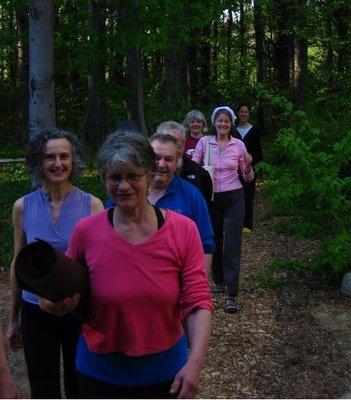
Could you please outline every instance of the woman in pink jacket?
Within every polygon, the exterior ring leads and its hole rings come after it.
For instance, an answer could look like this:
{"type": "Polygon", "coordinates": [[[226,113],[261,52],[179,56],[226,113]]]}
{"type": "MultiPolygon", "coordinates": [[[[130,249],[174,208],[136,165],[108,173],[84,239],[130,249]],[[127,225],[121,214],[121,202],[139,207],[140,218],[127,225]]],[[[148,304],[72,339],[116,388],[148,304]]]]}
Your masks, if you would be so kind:
{"type": "Polygon", "coordinates": [[[212,272],[215,285],[213,291],[218,293],[225,292],[227,295],[224,306],[225,311],[231,313],[237,311],[236,297],[238,294],[241,251],[241,242],[244,216],[245,212],[244,192],[239,177],[239,171],[246,182],[252,181],[254,175],[251,165],[252,158],[248,153],[243,142],[234,138],[234,123],[236,116],[231,108],[224,106],[215,108],[210,119],[215,128],[215,135],[202,137],[196,147],[192,159],[198,163],[212,165],[214,169],[214,198],[212,219],[215,235],[216,247],[213,259],[212,272]]]}

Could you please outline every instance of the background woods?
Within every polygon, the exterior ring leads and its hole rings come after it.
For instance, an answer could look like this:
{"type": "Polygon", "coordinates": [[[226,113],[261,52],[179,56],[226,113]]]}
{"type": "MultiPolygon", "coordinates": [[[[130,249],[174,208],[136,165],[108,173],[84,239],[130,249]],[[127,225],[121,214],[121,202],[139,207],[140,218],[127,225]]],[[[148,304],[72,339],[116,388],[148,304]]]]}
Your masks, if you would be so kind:
{"type": "Polygon", "coordinates": [[[322,239],[321,251],[310,261],[310,270],[324,271],[327,277],[338,276],[351,264],[350,227],[351,221],[350,190],[351,119],[349,106],[351,85],[351,3],[346,0],[258,0],[254,1],[172,0],[127,0],[120,2],[109,0],[0,0],[0,129],[1,155],[16,154],[23,155],[29,132],[35,127],[56,124],[79,134],[93,150],[115,126],[118,120],[129,118],[136,120],[144,133],[152,133],[159,122],[168,119],[182,121],[186,113],[194,107],[208,114],[215,104],[227,103],[235,108],[243,99],[253,105],[253,117],[259,124],[265,139],[265,163],[261,165],[260,172],[275,214],[282,214],[291,220],[284,227],[297,234],[316,236],[322,239]],[[48,108],[33,109],[33,95],[39,100],[44,96],[51,96],[48,108]],[[42,54],[35,55],[35,43],[45,39],[47,43],[42,54]]]}
{"type": "MultiPolygon", "coordinates": [[[[347,1],[331,0],[283,0],[229,1],[193,0],[159,1],[127,0],[121,3],[109,0],[31,0],[0,0],[1,51],[0,56],[1,110],[6,117],[1,120],[2,135],[28,131],[26,114],[27,104],[28,73],[32,84],[33,75],[46,75],[45,84],[51,79],[51,90],[56,82],[56,114],[58,124],[68,126],[83,133],[89,143],[100,142],[105,133],[112,129],[117,120],[130,117],[138,121],[144,132],[152,131],[160,119],[170,117],[181,119],[186,111],[195,106],[206,111],[219,102],[227,102],[233,105],[244,98],[249,98],[254,106],[260,100],[258,87],[263,84],[269,92],[282,94],[297,107],[304,107],[317,100],[312,94],[323,97],[329,92],[341,92],[349,86],[351,5],[347,1]],[[28,46],[46,40],[43,54],[35,55],[36,48],[31,48],[31,68],[29,73],[28,46]],[[27,41],[29,32],[34,23],[40,24],[32,28],[31,41],[27,41]],[[53,38],[55,54],[49,44],[53,38]]],[[[264,104],[266,112],[278,111],[270,109],[270,104],[264,104]]],[[[34,91],[31,83],[29,90],[34,91]]]]}

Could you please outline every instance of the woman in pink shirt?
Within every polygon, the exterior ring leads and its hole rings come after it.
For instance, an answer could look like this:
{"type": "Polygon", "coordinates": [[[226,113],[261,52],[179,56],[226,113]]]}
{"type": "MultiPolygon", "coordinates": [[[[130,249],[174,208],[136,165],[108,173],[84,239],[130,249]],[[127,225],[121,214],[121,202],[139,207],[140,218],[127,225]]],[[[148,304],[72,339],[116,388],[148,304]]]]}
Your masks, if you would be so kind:
{"type": "Polygon", "coordinates": [[[213,291],[219,293],[224,291],[227,295],[224,306],[226,312],[237,312],[236,296],[238,295],[241,251],[241,243],[245,206],[243,189],[239,177],[239,171],[246,182],[252,181],[254,176],[251,164],[252,158],[247,152],[243,142],[234,138],[234,123],[236,116],[231,108],[225,106],[215,108],[210,119],[215,127],[215,135],[203,137],[196,146],[192,159],[200,164],[207,163],[214,167],[214,198],[212,214],[212,219],[215,235],[216,249],[213,257],[212,272],[215,285],[213,291]]]}
{"type": "MultiPolygon", "coordinates": [[[[141,134],[119,131],[106,139],[98,154],[98,162],[101,175],[109,196],[115,201],[116,205],[94,216],[83,219],[75,226],[66,254],[73,259],[86,263],[89,271],[91,290],[90,308],[91,314],[87,323],[83,325],[83,333],[78,343],[76,364],[79,378],[79,398],[194,398],[197,391],[200,373],[208,344],[212,306],[203,250],[199,234],[194,222],[183,215],[151,205],[147,199],[151,179],[157,168],[154,152],[146,137],[141,134]],[[188,339],[191,352],[188,357],[188,339]]],[[[63,314],[73,309],[79,300],[79,294],[56,303],[41,299],[42,310],[56,314],[63,314]]]]}

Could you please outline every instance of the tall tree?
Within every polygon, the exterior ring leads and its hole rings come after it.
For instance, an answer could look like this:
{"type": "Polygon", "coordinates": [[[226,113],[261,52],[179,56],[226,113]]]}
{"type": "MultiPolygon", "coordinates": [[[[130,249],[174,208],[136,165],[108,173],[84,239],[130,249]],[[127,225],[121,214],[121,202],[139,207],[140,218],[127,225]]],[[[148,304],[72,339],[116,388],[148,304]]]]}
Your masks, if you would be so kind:
{"type": "MultiPolygon", "coordinates": [[[[255,40],[255,47],[256,69],[256,79],[258,83],[263,84],[265,80],[264,77],[264,70],[265,66],[264,59],[264,26],[263,21],[261,0],[254,0],[254,18],[255,40]]],[[[265,123],[264,110],[263,106],[260,101],[257,107],[257,122],[260,127],[263,134],[265,134],[265,123]]]]}
{"type": "Polygon", "coordinates": [[[334,6],[333,18],[336,29],[338,41],[337,48],[337,68],[339,73],[342,74],[350,70],[351,64],[351,49],[350,45],[351,35],[351,5],[349,1],[338,1],[334,6]]]}
{"type": "Polygon", "coordinates": [[[29,130],[30,136],[37,134],[41,129],[56,126],[55,105],[55,91],[54,68],[54,6],[52,0],[31,0],[29,14],[29,130]]]}
{"type": "Polygon", "coordinates": [[[126,65],[127,90],[126,95],[126,100],[128,117],[137,122],[142,133],[147,135],[147,130],[144,111],[144,89],[143,66],[143,61],[142,54],[137,36],[140,25],[138,14],[139,6],[140,8],[139,0],[131,0],[133,1],[124,3],[121,8],[121,21],[123,31],[128,29],[133,40],[129,40],[127,48],[126,65]]]}
{"type": "Polygon", "coordinates": [[[304,34],[304,29],[307,22],[305,9],[307,4],[307,0],[298,0],[298,7],[295,8],[295,19],[294,51],[293,74],[293,101],[297,107],[301,106],[304,104],[307,87],[307,69],[308,65],[307,61],[308,51],[308,47],[307,40],[304,34]]]}
{"type": "Polygon", "coordinates": [[[231,79],[232,53],[232,46],[233,40],[232,36],[233,30],[233,12],[231,8],[228,11],[227,23],[226,32],[226,61],[225,72],[226,78],[229,82],[231,79]]]}
{"type": "Polygon", "coordinates": [[[291,11],[292,0],[273,0],[273,6],[275,9],[275,15],[272,17],[275,18],[275,37],[274,46],[273,63],[275,74],[275,78],[278,84],[281,88],[286,90],[290,88],[290,75],[292,62],[293,48],[292,18],[291,11]]]}
{"type": "Polygon", "coordinates": [[[90,22],[91,26],[90,49],[90,69],[88,79],[88,89],[89,99],[88,110],[86,114],[83,129],[84,134],[90,144],[96,145],[101,143],[108,129],[107,118],[107,108],[103,93],[105,85],[105,64],[102,56],[104,49],[104,29],[105,25],[104,8],[103,1],[97,0],[90,3],[91,20],[90,22]]]}
{"type": "Polygon", "coordinates": [[[18,129],[21,134],[27,133],[28,125],[28,100],[29,96],[28,89],[28,41],[27,37],[28,31],[28,16],[27,18],[25,7],[19,7],[16,13],[16,20],[18,39],[17,51],[18,61],[18,75],[17,84],[19,92],[18,113],[18,129]]]}

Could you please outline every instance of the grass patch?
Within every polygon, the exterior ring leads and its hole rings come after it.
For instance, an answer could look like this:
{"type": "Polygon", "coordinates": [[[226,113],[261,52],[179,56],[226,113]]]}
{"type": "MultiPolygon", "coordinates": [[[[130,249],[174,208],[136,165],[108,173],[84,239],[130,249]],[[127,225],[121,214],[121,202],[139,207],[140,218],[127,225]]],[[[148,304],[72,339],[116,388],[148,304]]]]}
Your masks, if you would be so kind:
{"type": "Polygon", "coordinates": [[[253,280],[258,283],[262,286],[269,289],[276,290],[280,290],[284,288],[289,285],[291,285],[295,282],[300,281],[302,277],[304,277],[306,271],[306,267],[305,263],[299,261],[293,260],[285,260],[281,258],[277,258],[273,260],[266,264],[264,271],[254,275],[253,280]]]}

